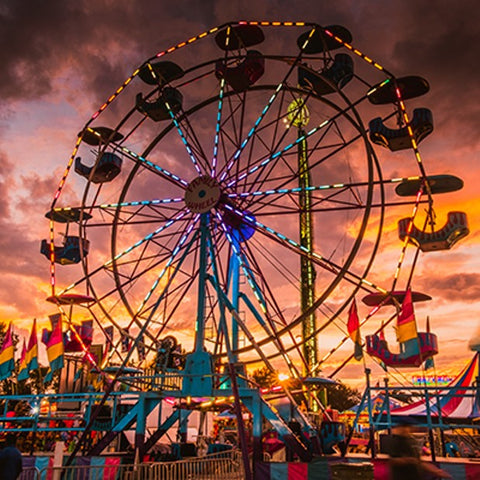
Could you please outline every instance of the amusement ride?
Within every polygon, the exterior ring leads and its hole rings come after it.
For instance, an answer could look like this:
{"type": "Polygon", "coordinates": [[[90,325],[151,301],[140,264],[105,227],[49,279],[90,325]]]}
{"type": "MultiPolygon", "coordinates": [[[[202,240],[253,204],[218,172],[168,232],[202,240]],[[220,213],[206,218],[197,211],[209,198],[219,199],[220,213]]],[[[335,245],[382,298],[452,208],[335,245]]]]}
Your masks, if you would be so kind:
{"type": "Polygon", "coordinates": [[[331,421],[319,394],[325,362],[339,353],[345,357],[330,377],[335,378],[353,356],[345,353],[351,346],[346,322],[352,302],[359,297],[370,310],[357,327],[367,324],[373,333],[366,337],[366,353],[389,368],[418,367],[438,352],[436,335],[430,331],[417,333],[391,353],[383,336],[383,329],[404,315],[407,307],[431,297],[412,290],[414,268],[422,254],[449,249],[469,232],[464,212],[449,212],[446,223],[437,223],[433,197],[461,189],[464,181],[450,174],[428,174],[418,146],[433,132],[433,113],[418,102],[430,89],[427,79],[414,75],[398,77],[354,46],[351,33],[340,25],[322,26],[306,22],[264,22],[240,21],[216,27],[164,50],[139,65],[82,127],[48,212],[50,236],[42,242],[41,251],[50,261],[51,295],[47,299],[58,307],[64,327],[78,340],[88,367],[104,380],[104,389],[84,426],[84,438],[104,404],[114,400],[120,405],[122,395],[134,395],[128,409],[113,408],[111,423],[88,454],[100,454],[121,431],[135,427],[135,449],[142,456],[176,424],[181,442],[185,443],[191,411],[221,410],[229,403],[237,420],[239,445],[249,470],[247,450],[262,459],[262,431],[266,423],[299,459],[306,462],[326,448],[315,415],[331,421]],[[286,419],[252,381],[248,369],[260,366],[274,372],[282,370],[302,383],[302,401],[285,389],[290,411],[286,419]],[[76,318],[91,319],[105,343],[102,355],[94,355],[75,326],[76,318]],[[398,259],[385,261],[380,250],[384,240],[399,243],[398,259]],[[146,419],[155,408],[158,412],[158,428],[145,435],[146,419]],[[321,342],[325,332],[338,332],[340,343],[326,348],[321,342]],[[243,412],[251,414],[251,425],[244,425],[243,412]],[[162,415],[166,400],[175,408],[162,415]],[[378,312],[391,315],[380,323],[378,312]],[[397,234],[390,226],[398,221],[397,234]]]}

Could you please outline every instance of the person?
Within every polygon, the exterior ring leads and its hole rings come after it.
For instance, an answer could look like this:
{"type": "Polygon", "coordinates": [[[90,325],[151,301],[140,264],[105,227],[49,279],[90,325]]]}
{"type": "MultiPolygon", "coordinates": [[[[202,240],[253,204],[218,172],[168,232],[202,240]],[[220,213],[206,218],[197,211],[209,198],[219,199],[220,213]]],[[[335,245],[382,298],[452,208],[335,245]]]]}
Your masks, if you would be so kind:
{"type": "Polygon", "coordinates": [[[7,435],[4,448],[0,452],[0,471],[2,480],[16,480],[20,475],[23,469],[22,464],[22,456],[20,452],[16,447],[16,438],[14,434],[10,433],[7,435]]]}
{"type": "Polygon", "coordinates": [[[397,425],[394,429],[388,443],[387,450],[389,454],[389,467],[391,480],[423,480],[425,473],[435,478],[451,478],[449,474],[432,464],[427,462],[422,462],[420,458],[420,453],[411,434],[411,425],[406,421],[397,425]]]}

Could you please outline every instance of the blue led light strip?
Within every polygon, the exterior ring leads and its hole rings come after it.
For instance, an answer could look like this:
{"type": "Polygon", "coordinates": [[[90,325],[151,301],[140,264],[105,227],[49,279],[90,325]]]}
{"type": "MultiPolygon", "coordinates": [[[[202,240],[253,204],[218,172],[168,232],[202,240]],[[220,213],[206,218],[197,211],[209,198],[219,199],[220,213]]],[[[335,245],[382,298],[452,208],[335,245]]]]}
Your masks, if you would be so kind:
{"type": "Polygon", "coordinates": [[[185,188],[188,186],[188,182],[174,174],[161,167],[132,151],[126,147],[121,147],[121,151],[136,161],[139,161],[149,169],[159,173],[178,184],[183,188],[185,188]]]}
{"type": "Polygon", "coordinates": [[[168,102],[164,102],[167,108],[170,116],[182,141],[193,164],[198,174],[202,176],[202,172],[195,157],[179,124],[168,102]]]}
{"type": "MultiPolygon", "coordinates": [[[[216,126],[215,133],[213,154],[212,163],[211,176],[215,178],[216,172],[219,140],[221,121],[222,116],[223,104],[224,91],[226,83],[224,76],[220,82],[219,102],[218,105],[216,126]]],[[[226,51],[225,54],[225,62],[227,58],[228,48],[231,32],[231,26],[228,24],[225,42],[226,51]]]]}
{"type": "Polygon", "coordinates": [[[220,132],[221,120],[222,116],[223,104],[224,89],[226,83],[224,78],[222,78],[220,84],[219,101],[218,106],[216,128],[215,133],[213,154],[211,176],[215,178],[218,156],[218,149],[220,132]]]}
{"type": "Polygon", "coordinates": [[[126,202],[105,204],[85,206],[86,207],[57,207],[53,209],[54,212],[59,213],[67,212],[73,210],[86,210],[90,211],[98,209],[105,209],[122,207],[139,206],[145,206],[165,204],[174,203],[179,203],[184,201],[184,198],[176,197],[178,198],[158,199],[126,202]]]}

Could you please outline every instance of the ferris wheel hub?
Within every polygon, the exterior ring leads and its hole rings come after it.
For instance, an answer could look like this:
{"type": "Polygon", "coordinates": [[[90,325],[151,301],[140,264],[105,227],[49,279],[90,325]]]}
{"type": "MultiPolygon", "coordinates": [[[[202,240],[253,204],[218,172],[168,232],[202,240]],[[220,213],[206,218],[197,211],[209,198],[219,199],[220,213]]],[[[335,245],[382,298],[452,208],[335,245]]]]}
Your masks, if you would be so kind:
{"type": "Polygon", "coordinates": [[[221,190],[217,181],[213,178],[207,175],[196,177],[192,182],[190,182],[185,192],[185,204],[190,211],[194,213],[205,213],[209,211],[218,204],[221,194],[221,190]]]}

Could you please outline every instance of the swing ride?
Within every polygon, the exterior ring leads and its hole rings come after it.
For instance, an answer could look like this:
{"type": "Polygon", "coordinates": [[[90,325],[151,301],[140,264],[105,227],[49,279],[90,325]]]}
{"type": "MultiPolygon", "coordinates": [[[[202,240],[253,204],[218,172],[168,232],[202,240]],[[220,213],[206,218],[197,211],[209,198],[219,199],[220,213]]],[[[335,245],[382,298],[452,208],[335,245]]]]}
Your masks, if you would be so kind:
{"type": "MultiPolygon", "coordinates": [[[[393,307],[391,320],[405,316],[405,297],[409,297],[413,324],[413,303],[431,298],[410,288],[419,253],[449,249],[468,234],[467,218],[463,212],[449,212],[446,225],[438,229],[433,197],[462,189],[463,181],[452,175],[428,175],[417,145],[433,134],[433,114],[429,109],[410,105],[429,91],[429,83],[420,76],[397,77],[352,45],[352,36],[346,28],[301,22],[234,22],[207,30],[144,61],[82,127],[47,215],[51,237],[42,241],[41,252],[50,260],[51,300],[59,309],[65,326],[82,346],[88,367],[104,378],[104,396],[96,403],[104,404],[121,395],[115,385],[128,385],[131,397],[129,412],[115,417],[88,453],[99,454],[125,429],[135,428],[135,447],[141,457],[176,424],[182,445],[187,441],[188,419],[194,409],[204,412],[230,405],[238,424],[238,445],[244,453],[246,471],[250,449],[256,462],[261,459],[263,426],[267,424],[294,455],[306,462],[322,452],[322,436],[314,415],[323,412],[325,425],[331,421],[318,395],[319,373],[347,341],[345,312],[359,294],[372,309],[361,325],[393,307]],[[262,365],[271,371],[287,370],[291,378],[304,381],[300,400],[284,388],[289,403],[289,416],[282,416],[249,378],[249,369],[262,365]],[[399,259],[388,274],[385,269],[377,270],[386,221],[407,216],[398,222],[399,259]],[[73,325],[76,319],[92,318],[105,346],[101,356],[95,359],[73,325]],[[341,329],[341,343],[331,348],[321,343],[324,333],[341,329]],[[146,417],[157,409],[158,427],[146,437],[146,417]],[[175,408],[168,414],[162,411],[166,399],[175,408]],[[242,422],[245,410],[253,419],[248,427],[242,422]],[[136,380],[125,372],[142,372],[136,380]]],[[[391,367],[418,367],[439,351],[435,334],[418,332],[414,324],[411,337],[399,343],[400,353],[392,353],[378,332],[366,337],[366,352],[391,367]]],[[[98,407],[85,427],[83,440],[94,423],[98,407]]]]}

